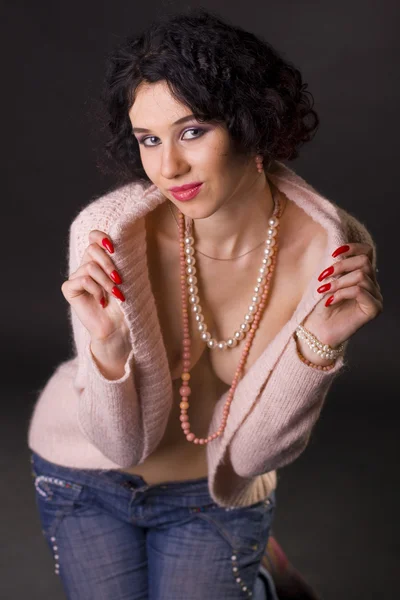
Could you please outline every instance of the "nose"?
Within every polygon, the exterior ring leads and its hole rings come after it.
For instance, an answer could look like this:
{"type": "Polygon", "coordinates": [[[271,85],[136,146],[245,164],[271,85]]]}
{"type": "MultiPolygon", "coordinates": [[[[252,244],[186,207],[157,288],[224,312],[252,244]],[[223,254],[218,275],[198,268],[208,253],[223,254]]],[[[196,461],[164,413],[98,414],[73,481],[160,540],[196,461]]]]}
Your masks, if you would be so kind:
{"type": "Polygon", "coordinates": [[[167,180],[170,179],[175,179],[184,172],[187,168],[187,162],[183,155],[175,145],[171,144],[169,147],[164,145],[162,152],[161,163],[160,172],[161,170],[161,176],[167,180]]]}

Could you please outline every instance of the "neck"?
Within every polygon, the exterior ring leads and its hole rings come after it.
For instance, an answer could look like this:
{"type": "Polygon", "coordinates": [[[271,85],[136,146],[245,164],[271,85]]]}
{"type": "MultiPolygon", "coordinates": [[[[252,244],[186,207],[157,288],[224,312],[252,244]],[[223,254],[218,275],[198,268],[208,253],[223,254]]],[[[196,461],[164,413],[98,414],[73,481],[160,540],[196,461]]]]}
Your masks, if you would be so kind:
{"type": "MultiPolygon", "coordinates": [[[[196,241],[196,247],[199,251],[216,258],[230,259],[238,256],[252,249],[266,238],[266,231],[268,227],[268,221],[272,214],[274,207],[272,191],[267,179],[263,176],[257,178],[247,191],[230,197],[216,212],[209,217],[193,220],[193,229],[196,241]]],[[[172,205],[171,207],[176,217],[178,213],[176,208],[172,205]]]]}

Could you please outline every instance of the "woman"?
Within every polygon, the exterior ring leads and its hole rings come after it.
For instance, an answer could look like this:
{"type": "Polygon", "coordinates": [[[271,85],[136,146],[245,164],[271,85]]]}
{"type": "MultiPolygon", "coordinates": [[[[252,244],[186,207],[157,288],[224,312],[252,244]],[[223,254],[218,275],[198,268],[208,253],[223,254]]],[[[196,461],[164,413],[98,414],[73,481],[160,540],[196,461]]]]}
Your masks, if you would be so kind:
{"type": "Polygon", "coordinates": [[[142,34],[126,41],[110,58],[105,88],[111,138],[107,148],[125,178],[117,188],[83,207],[70,226],[69,275],[61,290],[69,303],[76,355],[59,366],[43,389],[31,419],[29,437],[37,501],[44,535],[54,555],[55,568],[70,599],[117,598],[210,599],[251,597],[271,529],[276,500],[277,469],[293,461],[305,449],[333,379],[345,368],[344,352],[351,335],[382,311],[382,298],[375,275],[376,248],[366,228],[279,161],[297,157],[299,146],[312,138],[319,122],[299,72],[265,42],[201,9],[154,22],[142,34]]]}

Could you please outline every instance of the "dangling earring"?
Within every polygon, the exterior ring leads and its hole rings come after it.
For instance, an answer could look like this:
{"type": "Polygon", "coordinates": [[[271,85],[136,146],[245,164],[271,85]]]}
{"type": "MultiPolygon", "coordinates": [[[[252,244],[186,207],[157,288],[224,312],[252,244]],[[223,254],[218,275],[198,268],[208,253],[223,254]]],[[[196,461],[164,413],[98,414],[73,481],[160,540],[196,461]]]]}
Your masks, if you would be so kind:
{"type": "Polygon", "coordinates": [[[255,158],[256,163],[258,171],[261,174],[263,171],[263,158],[261,155],[257,155],[255,158]]]}

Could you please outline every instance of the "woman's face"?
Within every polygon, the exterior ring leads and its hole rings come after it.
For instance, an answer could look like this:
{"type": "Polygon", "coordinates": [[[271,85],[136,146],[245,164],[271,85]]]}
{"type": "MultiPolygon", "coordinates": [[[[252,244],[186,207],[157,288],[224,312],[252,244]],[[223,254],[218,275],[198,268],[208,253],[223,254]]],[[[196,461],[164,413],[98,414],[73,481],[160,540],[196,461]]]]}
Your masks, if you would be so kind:
{"type": "Polygon", "coordinates": [[[165,82],[160,82],[155,84],[142,84],[137,90],[135,100],[129,112],[133,133],[138,140],[142,165],[149,179],[157,186],[164,196],[173,202],[182,212],[193,218],[204,218],[211,215],[228,202],[241,199],[255,181],[258,175],[254,161],[245,161],[233,152],[230,136],[225,126],[208,122],[200,123],[193,117],[184,122],[176,123],[176,121],[189,116],[192,111],[172,97],[165,82]],[[193,199],[183,202],[176,199],[168,188],[188,184],[193,182],[203,182],[201,190],[193,199]],[[145,128],[149,131],[141,131],[136,128],[145,128]]]}

